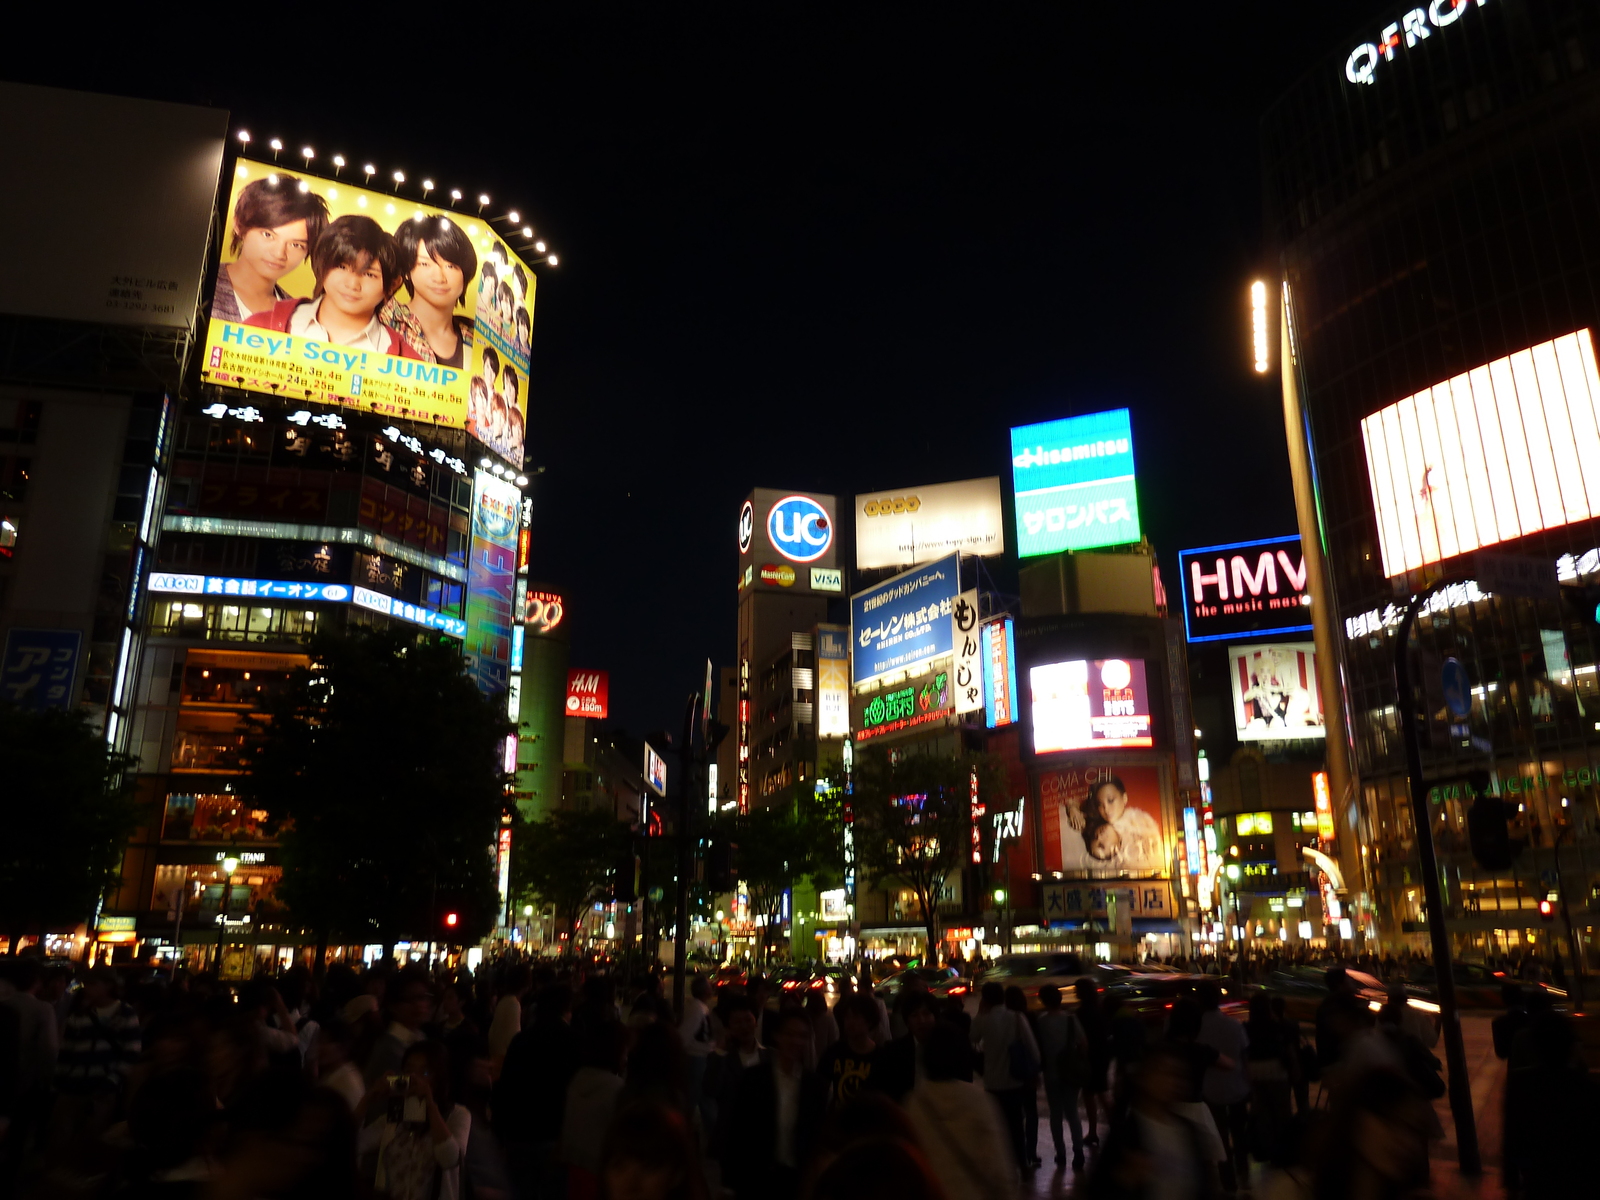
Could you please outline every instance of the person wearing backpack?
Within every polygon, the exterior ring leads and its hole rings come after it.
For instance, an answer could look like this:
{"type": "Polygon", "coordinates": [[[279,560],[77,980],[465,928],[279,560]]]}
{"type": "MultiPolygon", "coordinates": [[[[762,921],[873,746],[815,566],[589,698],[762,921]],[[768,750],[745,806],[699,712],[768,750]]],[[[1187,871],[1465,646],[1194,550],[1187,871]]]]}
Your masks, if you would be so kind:
{"type": "Polygon", "coordinates": [[[983,1058],[983,1085],[1000,1108],[1007,1135],[1017,1162],[1026,1172],[1029,1161],[1024,1140],[1024,1096],[1038,1075],[1040,1058],[1037,1045],[1025,1019],[1005,1006],[1005,988],[991,981],[983,986],[978,1014],[972,1021],[969,1035],[972,1044],[981,1049],[983,1058]]]}
{"type": "Polygon", "coordinates": [[[1076,1170],[1084,1166],[1083,1133],[1079,1112],[1079,1094],[1089,1075],[1089,1047],[1086,1033],[1075,1015],[1063,1008],[1060,989],[1054,985],[1045,985],[1038,990],[1043,1009],[1036,1026],[1043,1066],[1044,1084],[1057,1166],[1063,1165],[1066,1157],[1063,1129],[1064,1120],[1072,1135],[1072,1166],[1076,1170]]]}

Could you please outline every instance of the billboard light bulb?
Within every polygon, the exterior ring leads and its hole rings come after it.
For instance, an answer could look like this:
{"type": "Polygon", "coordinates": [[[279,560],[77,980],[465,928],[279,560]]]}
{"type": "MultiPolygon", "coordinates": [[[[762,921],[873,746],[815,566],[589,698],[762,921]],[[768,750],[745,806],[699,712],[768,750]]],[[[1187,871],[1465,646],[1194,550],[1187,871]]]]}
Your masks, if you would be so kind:
{"type": "Polygon", "coordinates": [[[508,215],[509,222],[515,224],[521,221],[520,214],[517,210],[512,210],[508,215]]]}
{"type": "Polygon", "coordinates": [[[1265,374],[1269,368],[1269,361],[1267,323],[1267,290],[1264,281],[1258,280],[1251,285],[1250,293],[1251,297],[1253,344],[1254,350],[1254,371],[1265,374]]]}
{"type": "Polygon", "coordinates": [[[480,206],[487,206],[490,202],[490,197],[486,194],[480,194],[478,198],[478,202],[480,206]]]}
{"type": "Polygon", "coordinates": [[[547,261],[550,265],[554,266],[558,265],[558,257],[554,254],[548,255],[547,261]]]}
{"type": "Polygon", "coordinates": [[[528,481],[527,477],[522,475],[518,475],[515,481],[518,487],[524,487],[527,485],[528,481]]]}
{"type": "Polygon", "coordinates": [[[451,189],[449,194],[453,202],[462,200],[462,192],[458,189],[451,189]]]}
{"type": "Polygon", "coordinates": [[[308,146],[306,146],[301,148],[301,156],[309,161],[315,157],[314,149],[308,146]]]}
{"type": "Polygon", "coordinates": [[[431,179],[424,179],[422,182],[422,187],[426,190],[433,190],[435,185],[431,179]]]}
{"type": "Polygon", "coordinates": [[[269,145],[272,150],[276,152],[282,150],[282,144],[281,140],[277,138],[274,138],[269,141],[269,145]]]}
{"type": "Polygon", "coordinates": [[[480,460],[480,466],[485,469],[487,469],[491,466],[491,462],[486,456],[480,460]]]}
{"type": "Polygon", "coordinates": [[[544,253],[547,247],[545,242],[541,240],[535,242],[535,250],[539,253],[544,253]]]}
{"type": "Polygon", "coordinates": [[[531,238],[533,234],[533,229],[529,226],[524,226],[522,230],[523,236],[531,238]]]}
{"type": "Polygon", "coordinates": [[[337,168],[341,168],[346,165],[346,159],[341,155],[337,154],[333,156],[332,161],[337,168]]]}
{"type": "Polygon", "coordinates": [[[237,137],[240,142],[247,145],[251,142],[251,137],[248,131],[240,129],[237,134],[237,137]]]}
{"type": "Polygon", "coordinates": [[[396,184],[403,184],[405,181],[405,176],[403,172],[398,170],[393,173],[393,179],[396,184]]]}
{"type": "Polygon", "coordinates": [[[364,165],[363,169],[364,173],[370,176],[376,173],[376,167],[372,164],[369,163],[364,165]]]}

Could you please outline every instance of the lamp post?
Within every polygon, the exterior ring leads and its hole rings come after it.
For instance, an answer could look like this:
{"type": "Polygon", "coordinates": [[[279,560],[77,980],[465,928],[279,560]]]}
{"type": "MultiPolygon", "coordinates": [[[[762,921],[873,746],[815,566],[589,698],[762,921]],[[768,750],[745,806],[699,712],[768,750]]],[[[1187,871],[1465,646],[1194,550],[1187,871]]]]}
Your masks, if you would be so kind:
{"type": "Polygon", "coordinates": [[[223,858],[221,864],[225,876],[222,887],[221,907],[219,917],[219,928],[217,946],[217,974],[220,980],[222,973],[226,921],[232,877],[239,865],[239,858],[231,856],[223,858]]]}
{"type": "Polygon", "coordinates": [[[531,926],[534,909],[531,904],[523,907],[524,922],[524,954],[531,954],[531,926]]]}

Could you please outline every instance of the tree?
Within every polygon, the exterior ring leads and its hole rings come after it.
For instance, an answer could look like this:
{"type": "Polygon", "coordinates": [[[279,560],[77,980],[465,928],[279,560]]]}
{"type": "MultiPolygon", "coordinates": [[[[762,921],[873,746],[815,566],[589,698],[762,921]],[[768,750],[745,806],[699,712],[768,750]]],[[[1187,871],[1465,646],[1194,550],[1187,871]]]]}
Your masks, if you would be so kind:
{"type": "Polygon", "coordinates": [[[737,875],[747,885],[752,915],[763,915],[762,944],[764,955],[770,958],[772,933],[777,927],[784,893],[792,888],[795,880],[808,875],[825,879],[842,868],[842,850],[839,826],[831,807],[818,800],[802,796],[793,803],[756,809],[723,823],[729,840],[738,846],[737,875]]]}
{"type": "Polygon", "coordinates": [[[555,812],[535,822],[520,822],[513,835],[512,892],[520,900],[531,895],[555,907],[557,918],[565,921],[575,937],[581,915],[592,902],[609,893],[618,866],[630,854],[631,838],[628,826],[608,811],[594,808],[555,812]]]}
{"type": "Polygon", "coordinates": [[[853,832],[857,861],[876,881],[900,883],[915,893],[925,924],[929,959],[935,956],[939,942],[937,903],[949,876],[958,870],[970,855],[972,788],[976,776],[979,802],[992,807],[1003,803],[1003,774],[991,756],[967,753],[951,756],[903,751],[897,754],[887,749],[857,753],[852,778],[853,832]]]}
{"type": "Polygon", "coordinates": [[[282,896],[296,919],[317,931],[321,947],[335,934],[353,940],[445,940],[444,912],[460,914],[448,941],[474,940],[492,928],[498,909],[493,848],[508,781],[501,768],[505,737],[512,732],[501,701],[484,696],[468,676],[456,648],[398,631],[361,631],[320,635],[311,643],[311,666],[295,672],[288,686],[248,719],[255,733],[245,791],[284,823],[282,896]]]}
{"type": "Polygon", "coordinates": [[[4,838],[0,840],[0,925],[10,937],[10,953],[15,956],[21,936],[72,927],[91,918],[98,899],[119,879],[124,845],[140,817],[131,795],[132,758],[110,752],[103,737],[78,710],[31,710],[0,704],[0,760],[5,763],[4,838]]]}

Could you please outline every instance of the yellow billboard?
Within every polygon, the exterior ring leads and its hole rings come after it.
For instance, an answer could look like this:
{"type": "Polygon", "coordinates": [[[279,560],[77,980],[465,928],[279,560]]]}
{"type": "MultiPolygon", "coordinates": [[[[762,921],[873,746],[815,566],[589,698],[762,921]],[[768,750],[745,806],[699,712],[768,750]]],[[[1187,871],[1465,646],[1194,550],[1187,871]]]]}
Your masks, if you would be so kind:
{"type": "Polygon", "coordinates": [[[482,218],[265,163],[239,159],[233,177],[221,264],[211,300],[202,373],[204,380],[303,401],[339,404],[394,417],[466,429],[496,453],[518,466],[523,462],[535,276],[482,218]]]}

